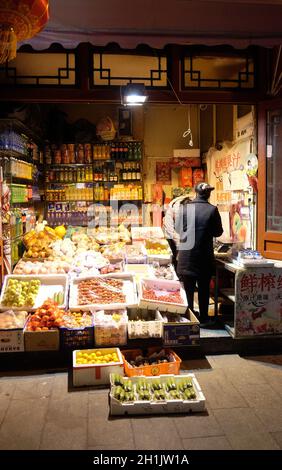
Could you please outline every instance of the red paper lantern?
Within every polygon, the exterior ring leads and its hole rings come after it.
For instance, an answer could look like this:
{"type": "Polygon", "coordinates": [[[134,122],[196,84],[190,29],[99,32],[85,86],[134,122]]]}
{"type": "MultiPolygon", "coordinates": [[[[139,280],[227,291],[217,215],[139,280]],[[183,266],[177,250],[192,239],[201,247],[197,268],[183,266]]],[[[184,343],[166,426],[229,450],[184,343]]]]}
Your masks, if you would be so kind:
{"type": "Polygon", "coordinates": [[[0,64],[13,59],[16,57],[17,41],[23,41],[31,38],[41,31],[49,18],[49,0],[1,0],[0,9],[0,64]]]}

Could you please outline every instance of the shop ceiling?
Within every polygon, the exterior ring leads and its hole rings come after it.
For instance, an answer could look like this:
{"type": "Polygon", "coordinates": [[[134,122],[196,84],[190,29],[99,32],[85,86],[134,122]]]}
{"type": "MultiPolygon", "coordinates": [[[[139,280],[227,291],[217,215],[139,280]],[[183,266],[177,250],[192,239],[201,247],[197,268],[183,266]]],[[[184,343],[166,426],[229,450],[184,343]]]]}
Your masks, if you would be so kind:
{"type": "Polygon", "coordinates": [[[115,41],[123,48],[134,48],[141,44],[146,44],[155,48],[162,48],[167,44],[200,44],[211,45],[228,44],[238,48],[244,48],[250,45],[256,45],[271,47],[282,43],[282,0],[173,0],[67,0],[50,0],[50,20],[42,32],[26,43],[30,44],[36,49],[46,49],[54,42],[59,43],[67,48],[73,48],[82,42],[89,42],[94,45],[103,46],[115,41]]]}

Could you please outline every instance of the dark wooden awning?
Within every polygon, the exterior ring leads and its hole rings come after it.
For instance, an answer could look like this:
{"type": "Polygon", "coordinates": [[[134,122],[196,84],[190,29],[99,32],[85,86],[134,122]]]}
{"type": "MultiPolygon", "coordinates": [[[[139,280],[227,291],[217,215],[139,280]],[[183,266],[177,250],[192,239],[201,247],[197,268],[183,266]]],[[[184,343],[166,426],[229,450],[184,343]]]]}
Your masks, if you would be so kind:
{"type": "Polygon", "coordinates": [[[103,46],[113,42],[117,43],[123,48],[134,48],[141,44],[146,44],[154,48],[162,48],[167,44],[200,44],[213,45],[228,44],[238,48],[244,48],[250,45],[257,45],[269,47],[282,44],[282,0],[167,0],[50,0],[50,20],[42,32],[26,43],[30,44],[36,49],[46,49],[53,43],[59,43],[68,48],[76,47],[80,42],[89,42],[94,45],[103,46]]]}

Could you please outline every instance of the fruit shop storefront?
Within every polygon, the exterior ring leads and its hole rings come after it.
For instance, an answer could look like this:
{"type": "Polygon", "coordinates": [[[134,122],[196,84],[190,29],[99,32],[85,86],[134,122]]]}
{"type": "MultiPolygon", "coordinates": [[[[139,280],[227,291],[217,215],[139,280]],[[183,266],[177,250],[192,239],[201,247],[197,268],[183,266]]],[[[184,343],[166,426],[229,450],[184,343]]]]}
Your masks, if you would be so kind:
{"type": "MultiPolygon", "coordinates": [[[[279,348],[281,268],[277,265],[232,271],[224,264],[224,273],[231,272],[229,285],[223,286],[219,268],[217,281],[221,290],[216,297],[216,307],[221,315],[229,316],[228,305],[223,308],[223,299],[241,295],[240,302],[235,297],[235,337],[223,336],[220,343],[200,334],[199,323],[192,313],[187,322],[180,320],[184,313],[185,301],[174,272],[166,263],[170,261],[170,253],[159,225],[159,210],[154,214],[153,206],[159,205],[160,191],[164,190],[169,203],[174,187],[183,186],[192,187],[197,178],[205,178],[216,187],[213,202],[220,206],[226,237],[222,242],[244,242],[244,248],[258,249],[265,259],[281,259],[279,196],[279,166],[277,130],[281,129],[279,118],[281,111],[274,71],[281,66],[279,50],[255,46],[238,49],[227,46],[182,46],[170,45],[158,49],[146,46],[123,50],[115,45],[98,46],[82,43],[72,49],[56,45],[42,51],[27,45],[21,47],[14,62],[1,67],[1,102],[9,117],[15,111],[20,116],[19,103],[28,105],[30,137],[39,150],[32,151],[32,164],[38,167],[38,193],[34,192],[35,214],[43,213],[49,225],[40,227],[32,242],[25,238],[27,251],[31,259],[24,258],[10,268],[18,279],[5,279],[1,296],[2,305],[22,311],[24,306],[31,315],[23,320],[25,327],[19,348],[34,356],[34,351],[48,351],[46,362],[54,354],[59,364],[69,363],[71,350],[104,346],[134,349],[149,347],[179,347],[189,354],[211,351],[215,352],[266,347],[279,348]],[[88,203],[114,199],[118,203],[133,200],[137,208],[132,226],[143,225],[146,230],[128,230],[118,218],[116,229],[85,233],[85,209],[88,203]],[[96,124],[106,116],[116,125],[116,133],[110,145],[101,138],[92,140],[93,128],[65,127],[64,113],[76,120],[83,119],[96,124]],[[128,81],[144,83],[148,96],[148,105],[129,111],[121,106],[121,89],[128,81]],[[52,133],[54,140],[42,144],[38,125],[51,110],[54,118],[52,133]],[[161,308],[155,297],[162,283],[166,283],[167,295],[175,294],[175,298],[166,300],[161,308]],[[83,146],[73,151],[82,160],[64,160],[67,151],[70,159],[73,131],[79,136],[74,142],[83,146]],[[237,335],[245,337],[257,336],[259,340],[238,342],[237,335]],[[273,85],[273,94],[267,102],[261,103],[267,96],[268,84],[273,85]],[[105,308],[105,299],[114,310],[109,317],[105,308]],[[94,279],[98,273],[108,276],[102,283],[94,279]],[[67,232],[51,229],[62,224],[66,226],[67,232]],[[105,168],[104,160],[114,160],[114,166],[105,168]],[[190,143],[181,136],[187,128],[190,143]],[[240,151],[245,161],[235,161],[240,151]],[[63,219],[66,213],[72,213],[70,220],[63,219]],[[67,201],[72,204],[72,210],[66,210],[67,201]],[[20,289],[22,298],[14,300],[20,289]],[[88,313],[96,306],[94,317],[88,313]],[[11,78],[10,71],[12,66],[16,70],[11,78]],[[63,77],[60,72],[62,68],[67,72],[63,77]],[[209,71],[211,62],[217,66],[209,71]],[[141,212],[139,202],[145,203],[141,212]]],[[[6,173],[13,176],[13,204],[17,210],[26,202],[21,200],[26,172],[20,180],[18,170],[6,173]]],[[[7,314],[5,322],[16,329],[18,319],[7,314]]],[[[9,238],[12,247],[23,234],[12,233],[9,238]]],[[[35,221],[31,215],[24,223],[31,229],[35,221]]],[[[115,359],[115,351],[109,351],[105,361],[115,359]]],[[[218,250],[219,263],[225,263],[218,250]]],[[[88,360],[77,356],[78,361],[88,360]]]]}

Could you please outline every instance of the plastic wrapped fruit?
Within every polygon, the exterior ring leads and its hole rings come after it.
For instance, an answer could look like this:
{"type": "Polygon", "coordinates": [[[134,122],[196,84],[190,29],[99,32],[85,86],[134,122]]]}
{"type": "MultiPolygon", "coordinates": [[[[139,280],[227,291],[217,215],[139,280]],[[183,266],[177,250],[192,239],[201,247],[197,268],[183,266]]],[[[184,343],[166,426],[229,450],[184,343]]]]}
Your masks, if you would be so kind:
{"type": "Polygon", "coordinates": [[[23,328],[26,320],[27,315],[26,311],[13,312],[13,310],[9,310],[0,314],[0,329],[12,329],[23,328]]]}

